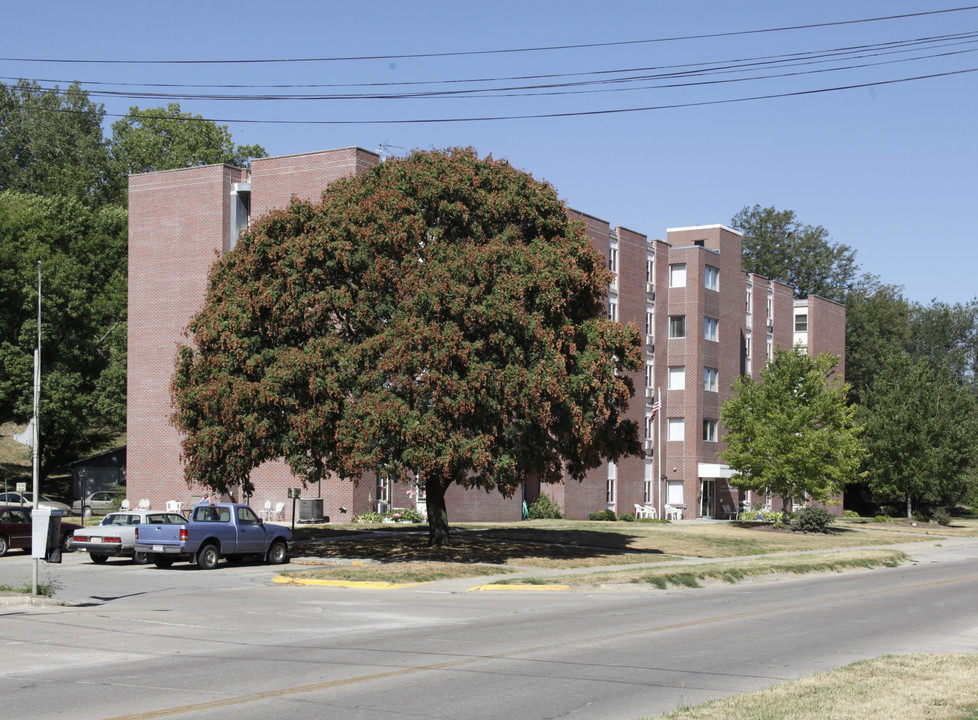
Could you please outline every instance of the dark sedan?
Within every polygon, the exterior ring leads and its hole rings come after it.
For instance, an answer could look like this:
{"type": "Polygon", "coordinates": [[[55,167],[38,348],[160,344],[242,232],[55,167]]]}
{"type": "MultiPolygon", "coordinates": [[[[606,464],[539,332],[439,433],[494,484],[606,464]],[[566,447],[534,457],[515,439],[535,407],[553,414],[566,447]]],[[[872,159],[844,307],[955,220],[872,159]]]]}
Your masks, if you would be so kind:
{"type": "MultiPolygon", "coordinates": [[[[9,549],[21,549],[30,552],[32,541],[31,508],[27,506],[0,506],[0,557],[6,554],[9,549]]],[[[81,527],[74,523],[66,522],[62,520],[60,532],[60,543],[63,551],[70,552],[73,548],[73,532],[81,527]]]]}

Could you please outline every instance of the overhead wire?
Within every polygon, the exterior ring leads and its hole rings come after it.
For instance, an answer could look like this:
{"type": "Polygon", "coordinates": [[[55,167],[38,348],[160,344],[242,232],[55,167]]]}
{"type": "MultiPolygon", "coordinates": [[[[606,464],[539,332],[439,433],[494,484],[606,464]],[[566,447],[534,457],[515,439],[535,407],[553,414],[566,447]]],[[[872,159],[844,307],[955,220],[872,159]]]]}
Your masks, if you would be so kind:
{"type": "MultiPolygon", "coordinates": [[[[977,48],[960,48],[978,43],[978,31],[959,32],[800,52],[691,63],[507,76],[388,82],[284,84],[201,84],[113,82],[101,80],[84,83],[99,88],[85,91],[89,97],[151,101],[219,101],[230,102],[407,100],[482,99],[549,97],[616,92],[631,92],[722,85],[865,69],[975,53],[977,48]],[[161,89],[272,90],[383,88],[394,91],[318,93],[278,93],[168,92],[129,90],[136,87],[161,89]]],[[[407,118],[359,120],[270,120],[235,118],[173,118],[165,114],[160,119],[259,124],[393,124],[448,123],[568,117],[637,112],[755,101],[839,91],[962,75],[976,71],[978,67],[818,88],[721,99],[577,111],[501,114],[473,117],[407,118]]],[[[655,39],[498,50],[334,58],[238,60],[75,60],[4,58],[0,61],[160,64],[277,63],[429,57],[444,57],[605,47],[681,40],[724,37],[875,22],[978,9],[978,5],[863,19],[655,39]]],[[[56,86],[39,88],[50,93],[68,92],[56,86]]],[[[129,113],[104,113],[106,117],[130,117],[129,113]]],[[[66,81],[46,79],[34,82],[59,83],[66,81]]]]}

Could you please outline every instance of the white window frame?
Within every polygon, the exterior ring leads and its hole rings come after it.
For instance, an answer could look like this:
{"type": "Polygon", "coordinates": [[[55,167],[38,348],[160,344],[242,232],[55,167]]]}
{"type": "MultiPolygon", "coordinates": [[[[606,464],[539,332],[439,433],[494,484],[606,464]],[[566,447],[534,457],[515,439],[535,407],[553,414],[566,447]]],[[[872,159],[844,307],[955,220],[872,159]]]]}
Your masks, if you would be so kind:
{"type": "Polygon", "coordinates": [[[718,369],[709,367],[704,367],[703,380],[704,387],[703,388],[705,392],[718,392],[718,369]]]}
{"type": "Polygon", "coordinates": [[[703,436],[702,438],[704,442],[717,442],[718,422],[716,419],[708,418],[703,418],[703,436]]]}
{"type": "Polygon", "coordinates": [[[670,339],[682,339],[686,337],[686,316],[684,315],[669,316],[669,335],[670,339]],[[682,334],[674,334],[675,328],[674,324],[679,322],[682,322],[682,334]]]}
{"type": "Polygon", "coordinates": [[[716,318],[706,317],[704,319],[704,339],[709,341],[718,342],[719,337],[718,328],[719,321],[716,318]]]}
{"type": "Polygon", "coordinates": [[[704,287],[709,290],[715,291],[719,291],[719,269],[709,265],[705,265],[704,272],[704,287]]]}
{"type": "Polygon", "coordinates": [[[685,263],[669,264],[669,280],[670,288],[685,288],[687,285],[687,266],[685,263]]]}
{"type": "Polygon", "coordinates": [[[674,442],[681,442],[685,441],[685,418],[668,418],[667,441],[674,442]]]}
{"type": "Polygon", "coordinates": [[[672,366],[668,368],[668,390],[685,390],[686,384],[686,370],[685,366],[672,366]]]}
{"type": "Polygon", "coordinates": [[[609,299],[608,312],[608,317],[610,321],[617,322],[618,320],[618,306],[617,295],[609,299]]]}

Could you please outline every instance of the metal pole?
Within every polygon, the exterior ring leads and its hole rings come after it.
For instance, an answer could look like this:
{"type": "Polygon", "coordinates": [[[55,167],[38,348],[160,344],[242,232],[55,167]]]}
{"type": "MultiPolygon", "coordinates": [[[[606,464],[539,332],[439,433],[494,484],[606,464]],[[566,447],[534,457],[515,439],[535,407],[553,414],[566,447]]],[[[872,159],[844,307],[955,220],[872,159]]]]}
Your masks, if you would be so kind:
{"type": "Polygon", "coordinates": [[[659,403],[659,409],[656,418],[656,431],[655,448],[657,464],[657,477],[656,481],[658,501],[658,518],[663,520],[664,506],[662,499],[662,458],[661,417],[664,411],[664,407],[662,403],[661,388],[657,388],[656,393],[656,398],[659,403]]]}
{"type": "MultiPolygon", "coordinates": [[[[38,294],[37,307],[37,342],[34,357],[33,417],[33,446],[32,460],[33,500],[32,517],[33,521],[33,510],[37,510],[39,495],[39,415],[41,344],[41,262],[37,261],[38,280],[37,285],[38,294]]],[[[39,560],[36,556],[32,558],[32,595],[36,596],[38,592],[38,576],[39,560]]],[[[37,555],[33,551],[31,555],[37,555]]]]}

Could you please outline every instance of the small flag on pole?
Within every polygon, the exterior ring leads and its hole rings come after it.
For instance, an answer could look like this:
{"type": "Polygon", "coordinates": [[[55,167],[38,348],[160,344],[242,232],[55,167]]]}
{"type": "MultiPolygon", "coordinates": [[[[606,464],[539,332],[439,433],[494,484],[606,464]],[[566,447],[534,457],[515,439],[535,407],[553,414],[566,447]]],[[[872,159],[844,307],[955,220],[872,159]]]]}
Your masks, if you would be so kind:
{"type": "Polygon", "coordinates": [[[26,429],[21,433],[13,435],[13,439],[17,442],[21,444],[33,447],[34,421],[32,417],[26,429]]]}
{"type": "Polygon", "coordinates": [[[658,399],[652,406],[651,410],[651,414],[653,417],[657,414],[661,407],[661,403],[658,399]]]}

